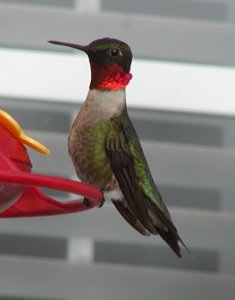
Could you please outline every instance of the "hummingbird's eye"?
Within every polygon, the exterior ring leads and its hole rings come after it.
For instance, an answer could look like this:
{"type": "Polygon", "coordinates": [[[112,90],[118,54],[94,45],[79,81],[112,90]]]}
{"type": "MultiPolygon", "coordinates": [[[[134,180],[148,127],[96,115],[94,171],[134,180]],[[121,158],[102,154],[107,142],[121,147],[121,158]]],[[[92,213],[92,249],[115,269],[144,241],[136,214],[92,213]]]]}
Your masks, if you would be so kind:
{"type": "Polygon", "coordinates": [[[111,56],[113,57],[117,57],[121,54],[120,50],[116,48],[111,48],[113,49],[109,49],[111,50],[109,51],[111,56]]]}

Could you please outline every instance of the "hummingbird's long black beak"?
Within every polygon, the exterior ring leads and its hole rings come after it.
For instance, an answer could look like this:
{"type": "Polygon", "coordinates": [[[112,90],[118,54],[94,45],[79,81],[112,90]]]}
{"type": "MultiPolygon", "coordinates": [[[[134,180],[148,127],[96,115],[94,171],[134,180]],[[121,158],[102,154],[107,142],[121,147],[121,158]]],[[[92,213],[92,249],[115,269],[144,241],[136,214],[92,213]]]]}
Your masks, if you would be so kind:
{"type": "Polygon", "coordinates": [[[87,48],[86,46],[78,45],[79,44],[65,42],[59,41],[49,40],[51,41],[47,41],[52,44],[65,46],[77,49],[83,51],[87,53],[87,48]]]}

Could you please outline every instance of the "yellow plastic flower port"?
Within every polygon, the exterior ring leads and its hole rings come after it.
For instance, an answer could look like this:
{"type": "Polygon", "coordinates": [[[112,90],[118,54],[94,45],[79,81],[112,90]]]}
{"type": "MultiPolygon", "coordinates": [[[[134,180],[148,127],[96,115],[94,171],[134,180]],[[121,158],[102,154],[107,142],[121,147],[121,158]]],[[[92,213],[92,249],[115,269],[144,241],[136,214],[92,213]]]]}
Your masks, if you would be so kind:
{"type": "Polygon", "coordinates": [[[18,123],[17,123],[15,119],[9,115],[9,114],[2,110],[0,110],[0,125],[2,124],[13,136],[23,144],[24,144],[41,153],[45,155],[48,155],[50,151],[46,147],[35,140],[26,135],[25,134],[18,123]]]}

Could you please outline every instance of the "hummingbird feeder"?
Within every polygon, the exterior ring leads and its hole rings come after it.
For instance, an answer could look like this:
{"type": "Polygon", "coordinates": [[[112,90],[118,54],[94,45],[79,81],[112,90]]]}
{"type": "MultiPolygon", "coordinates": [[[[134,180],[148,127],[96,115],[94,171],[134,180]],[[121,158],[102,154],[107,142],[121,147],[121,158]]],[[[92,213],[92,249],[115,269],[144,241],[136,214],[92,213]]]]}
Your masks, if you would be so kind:
{"type": "Polygon", "coordinates": [[[0,218],[24,217],[45,216],[71,213],[84,211],[98,206],[102,201],[102,193],[97,189],[87,184],[63,178],[31,173],[32,165],[25,145],[26,145],[43,154],[48,154],[49,150],[44,146],[28,136],[24,134],[19,124],[8,114],[0,109],[0,218]],[[82,196],[89,200],[89,206],[84,203],[82,199],[73,200],[65,202],[61,202],[50,197],[42,192],[39,187],[67,192],[82,196]]]}

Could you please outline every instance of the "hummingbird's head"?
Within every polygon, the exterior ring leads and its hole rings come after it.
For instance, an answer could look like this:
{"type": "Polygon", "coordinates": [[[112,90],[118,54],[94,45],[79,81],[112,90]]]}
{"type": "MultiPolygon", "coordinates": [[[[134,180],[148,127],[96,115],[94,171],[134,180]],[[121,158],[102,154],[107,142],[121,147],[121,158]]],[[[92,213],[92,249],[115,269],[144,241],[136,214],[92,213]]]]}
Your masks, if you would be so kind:
{"type": "Polygon", "coordinates": [[[119,40],[112,38],[103,38],[94,41],[87,45],[83,46],[77,44],[55,41],[49,41],[50,43],[55,44],[71,47],[85,52],[88,56],[90,61],[91,69],[91,80],[90,87],[91,89],[110,90],[117,90],[126,87],[132,77],[133,76],[129,73],[132,59],[132,53],[130,47],[125,43],[119,40]]]}

